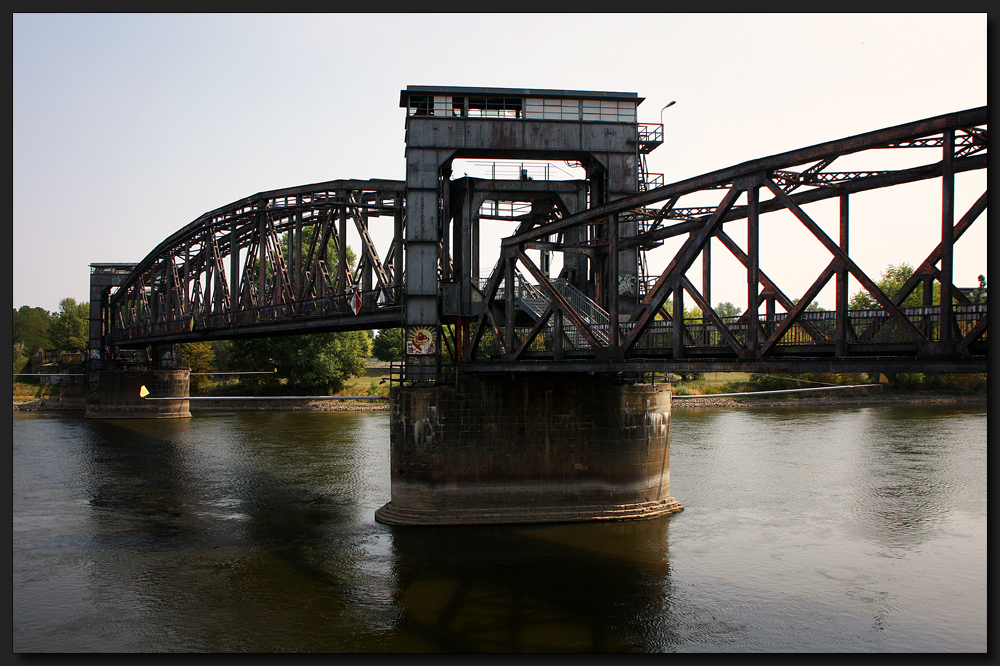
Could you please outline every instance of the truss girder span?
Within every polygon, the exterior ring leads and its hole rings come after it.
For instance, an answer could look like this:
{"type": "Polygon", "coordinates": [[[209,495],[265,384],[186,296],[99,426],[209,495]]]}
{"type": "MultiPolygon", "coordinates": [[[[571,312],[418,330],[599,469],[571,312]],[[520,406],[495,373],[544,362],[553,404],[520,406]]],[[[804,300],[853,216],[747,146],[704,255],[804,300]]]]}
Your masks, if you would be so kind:
{"type": "MultiPolygon", "coordinates": [[[[438,313],[445,344],[468,370],[490,371],[541,366],[596,373],[607,367],[700,367],[786,367],[860,367],[870,360],[896,358],[914,366],[961,367],[960,371],[986,371],[987,310],[985,301],[954,284],[954,246],[974,224],[986,226],[986,187],[956,208],[956,177],[987,169],[987,112],[982,107],[854,136],[756,160],[573,211],[527,220],[501,244],[499,261],[482,290],[459,289],[458,312],[470,314],[452,335],[447,318],[438,313]],[[922,209],[940,228],[910,279],[890,298],[860,266],[849,242],[852,196],[878,190],[906,199],[910,183],[937,181],[937,199],[922,209]],[[762,259],[762,230],[773,213],[792,218],[826,254],[806,288],[790,289],[762,259]],[[746,310],[726,318],[713,312],[712,256],[726,252],[745,270],[746,310]],[[550,274],[531,257],[539,251],[564,254],[564,266],[586,256],[595,266],[587,296],[550,274]],[[642,258],[638,284],[624,284],[615,258],[633,248],[642,258]],[[849,279],[866,291],[876,306],[866,311],[848,310],[849,279]],[[835,309],[816,313],[807,308],[829,283],[836,285],[835,309]],[[832,225],[815,210],[822,201],[836,201],[839,214],[832,225]],[[684,319],[685,302],[702,310],[698,320],[684,319]],[[915,293],[924,295],[920,307],[903,307],[903,300],[915,293]],[[620,309],[622,293],[637,294],[626,311],[620,309]]],[[[134,347],[209,339],[399,326],[404,317],[406,183],[386,180],[342,180],[260,193],[203,215],[160,243],[109,296],[102,321],[105,347],[134,347]]],[[[440,256],[438,281],[450,276],[451,264],[440,256]]],[[[438,254],[449,249],[438,240],[428,244],[438,254]]]]}
{"type": "Polygon", "coordinates": [[[386,180],[340,180],[256,194],[205,214],[169,237],[154,249],[110,295],[105,316],[106,344],[119,347],[323,330],[354,330],[399,326],[403,256],[401,242],[404,219],[405,186],[402,182],[386,180]],[[373,238],[383,239],[381,249],[373,238]]]}
{"type": "MultiPolygon", "coordinates": [[[[644,358],[650,367],[669,363],[706,367],[731,365],[746,368],[778,361],[784,366],[816,367],[815,359],[834,359],[823,367],[863,367],[847,360],[901,358],[916,372],[928,359],[959,372],[986,372],[987,320],[986,300],[954,285],[954,244],[979,220],[985,227],[986,186],[956,211],[956,176],[987,169],[987,109],[982,107],[854,136],[752,161],[622,198],[519,232],[502,241],[501,255],[486,288],[484,313],[467,339],[462,357],[479,370],[558,364],[581,371],[601,371],[609,362],[625,368],[644,358]],[[904,199],[912,195],[905,184],[937,180],[936,201],[922,208],[941,232],[929,240],[925,257],[899,291],[890,297],[857,263],[848,243],[852,194],[879,190],[904,199]],[[600,320],[570,297],[533,262],[528,250],[580,251],[579,243],[551,242],[588,229],[586,252],[609,258],[626,248],[640,248],[648,263],[654,252],[667,252],[641,286],[638,310],[618,313],[618,274],[608,273],[595,288],[606,295],[597,305],[605,310],[600,320]],[[761,229],[770,213],[789,214],[826,253],[805,291],[784,290],[761,263],[761,229]],[[712,307],[712,253],[726,250],[746,270],[746,310],[736,317],[717,316],[712,307]],[[538,296],[533,307],[538,319],[528,327],[512,316],[524,276],[538,296]],[[861,286],[876,305],[868,311],[848,310],[849,278],[861,286]],[[824,230],[813,204],[833,199],[840,204],[832,235],[824,230]],[[806,309],[831,281],[836,285],[836,308],[818,313],[806,309]],[[704,315],[697,320],[684,320],[684,303],[696,305],[704,315]],[[922,307],[903,307],[904,298],[923,292],[922,307]],[[738,220],[746,237],[733,237],[730,230],[738,220]]],[[[886,247],[885,263],[897,260],[886,247]]],[[[796,253],[794,245],[780,252],[796,253]]]]}

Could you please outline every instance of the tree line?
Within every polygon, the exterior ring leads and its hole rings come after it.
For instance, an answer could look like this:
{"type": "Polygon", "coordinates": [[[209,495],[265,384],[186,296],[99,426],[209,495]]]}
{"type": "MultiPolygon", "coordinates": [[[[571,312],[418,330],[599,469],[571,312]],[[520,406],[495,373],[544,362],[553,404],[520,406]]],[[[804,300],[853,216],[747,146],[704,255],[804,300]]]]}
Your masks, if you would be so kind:
{"type": "Polygon", "coordinates": [[[79,303],[73,298],[63,298],[59,304],[59,309],[55,312],[49,312],[43,308],[24,305],[12,311],[14,372],[18,372],[30,358],[40,351],[81,351],[87,349],[89,333],[89,304],[85,302],[79,303]]]}
{"type": "Polygon", "coordinates": [[[193,392],[199,392],[222,379],[236,377],[233,388],[239,393],[254,395],[294,394],[307,395],[330,395],[338,393],[350,378],[362,375],[372,349],[372,337],[369,331],[350,331],[186,343],[177,345],[177,361],[180,367],[189,367],[192,373],[190,384],[193,392]],[[247,375],[230,373],[261,373],[247,375]]]}
{"type": "MultiPolygon", "coordinates": [[[[340,390],[349,378],[363,374],[366,360],[372,355],[372,334],[366,330],[342,333],[326,333],[176,344],[177,363],[182,367],[188,367],[196,373],[270,372],[272,376],[252,375],[240,382],[249,390],[259,393],[281,390],[328,394],[340,390]]],[[[20,373],[32,357],[41,352],[84,352],[89,344],[89,303],[78,303],[73,297],[60,300],[58,312],[50,312],[40,307],[23,306],[12,310],[13,348],[13,374],[20,373]]],[[[212,382],[211,375],[197,374],[190,379],[194,391],[206,388],[212,382]]]]}

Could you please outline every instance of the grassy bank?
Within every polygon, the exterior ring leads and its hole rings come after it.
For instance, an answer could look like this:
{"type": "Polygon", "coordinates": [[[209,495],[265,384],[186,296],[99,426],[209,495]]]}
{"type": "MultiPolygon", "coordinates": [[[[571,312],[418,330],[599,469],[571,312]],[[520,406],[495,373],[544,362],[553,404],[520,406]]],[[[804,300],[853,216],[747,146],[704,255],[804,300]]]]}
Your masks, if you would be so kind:
{"type": "MultiPolygon", "coordinates": [[[[800,380],[796,378],[766,378],[762,381],[752,381],[748,373],[704,373],[697,378],[675,382],[673,394],[684,398],[673,401],[674,406],[680,408],[709,407],[718,408],[752,406],[836,405],[915,404],[944,403],[949,404],[972,403],[985,403],[987,399],[986,380],[985,375],[952,375],[930,376],[931,381],[920,381],[913,376],[882,377],[879,386],[839,390],[808,391],[781,394],[763,393],[756,395],[715,397],[723,394],[760,392],[770,390],[811,388],[835,384],[836,376],[821,377],[827,381],[815,381],[818,377],[810,375],[811,380],[800,380]]],[[[851,383],[875,383],[862,376],[852,377],[851,383]]]]}
{"type": "MultiPolygon", "coordinates": [[[[389,367],[368,367],[363,375],[348,379],[340,390],[336,391],[336,395],[351,396],[380,396],[387,397],[389,390],[389,367]]],[[[239,382],[237,378],[230,378],[223,376],[209,378],[198,391],[192,390],[191,395],[208,396],[230,396],[251,395],[253,391],[239,382]]],[[[267,393],[276,395],[283,394],[296,394],[283,388],[288,383],[284,380],[280,380],[279,384],[271,388],[267,393]]]]}
{"type": "Polygon", "coordinates": [[[59,397],[59,389],[58,385],[48,384],[40,384],[37,382],[17,380],[13,382],[13,401],[14,405],[32,402],[40,400],[51,400],[59,397]]]}

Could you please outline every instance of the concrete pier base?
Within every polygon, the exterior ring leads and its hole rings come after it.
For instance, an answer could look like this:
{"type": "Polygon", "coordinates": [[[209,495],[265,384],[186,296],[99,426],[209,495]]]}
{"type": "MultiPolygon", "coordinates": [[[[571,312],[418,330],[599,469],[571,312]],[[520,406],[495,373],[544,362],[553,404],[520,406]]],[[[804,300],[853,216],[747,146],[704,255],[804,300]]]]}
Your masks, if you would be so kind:
{"type": "Polygon", "coordinates": [[[413,525],[528,523],[635,519],[679,512],[684,507],[669,495],[669,442],[670,394],[668,385],[617,385],[612,376],[548,373],[512,376],[479,376],[462,378],[456,386],[396,387],[390,394],[391,424],[391,501],[376,512],[376,519],[386,524],[413,525]]]}
{"type": "Polygon", "coordinates": [[[182,418],[191,416],[189,409],[189,369],[179,370],[112,370],[90,371],[88,378],[88,393],[85,418],[182,418]],[[140,397],[140,389],[144,386],[148,389],[150,398],[176,398],[168,400],[155,399],[150,400],[140,397]]]}

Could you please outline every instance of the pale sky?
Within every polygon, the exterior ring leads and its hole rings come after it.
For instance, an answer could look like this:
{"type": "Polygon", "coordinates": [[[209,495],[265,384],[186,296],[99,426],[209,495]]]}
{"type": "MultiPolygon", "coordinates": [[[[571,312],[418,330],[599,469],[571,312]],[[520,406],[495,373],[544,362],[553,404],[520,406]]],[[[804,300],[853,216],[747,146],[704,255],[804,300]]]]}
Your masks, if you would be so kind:
{"type": "MultiPolygon", "coordinates": [[[[665,144],[649,155],[649,168],[670,183],[749,160],[987,103],[987,14],[640,14],[431,14],[217,15],[13,14],[13,308],[28,304],[54,311],[63,297],[87,300],[91,262],[138,262],[160,242],[201,214],[257,192],[336,179],[404,178],[404,110],[398,107],[399,91],[410,85],[602,90],[639,93],[639,122],[659,122],[664,104],[665,144]]],[[[852,257],[875,279],[888,263],[920,263],[937,241],[911,225],[911,217],[933,207],[929,229],[939,234],[939,194],[922,203],[920,193],[888,212],[852,212],[852,257]]],[[[761,266],[792,298],[800,295],[830,258],[810,264],[809,254],[777,241],[762,250],[761,266]]],[[[977,274],[987,273],[985,218],[956,246],[956,285],[975,286],[977,274]]],[[[722,259],[713,282],[713,300],[745,304],[745,272],[726,283],[722,259]]],[[[981,180],[960,187],[955,216],[960,216],[986,184],[981,180]]]]}

